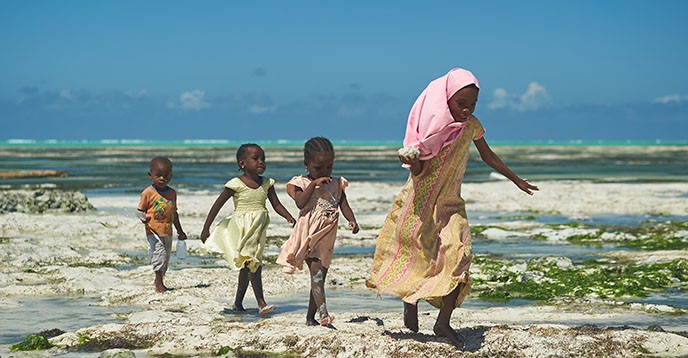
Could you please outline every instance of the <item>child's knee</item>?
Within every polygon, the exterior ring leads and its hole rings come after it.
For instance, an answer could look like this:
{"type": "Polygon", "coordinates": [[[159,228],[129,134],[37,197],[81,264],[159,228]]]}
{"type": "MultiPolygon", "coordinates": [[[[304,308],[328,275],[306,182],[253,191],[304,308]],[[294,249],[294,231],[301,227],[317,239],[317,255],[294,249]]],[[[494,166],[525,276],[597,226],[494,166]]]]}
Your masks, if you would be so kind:
{"type": "Polygon", "coordinates": [[[322,268],[318,269],[311,275],[311,277],[313,282],[315,283],[319,283],[323,282],[324,278],[324,273],[322,269],[322,268]]]}

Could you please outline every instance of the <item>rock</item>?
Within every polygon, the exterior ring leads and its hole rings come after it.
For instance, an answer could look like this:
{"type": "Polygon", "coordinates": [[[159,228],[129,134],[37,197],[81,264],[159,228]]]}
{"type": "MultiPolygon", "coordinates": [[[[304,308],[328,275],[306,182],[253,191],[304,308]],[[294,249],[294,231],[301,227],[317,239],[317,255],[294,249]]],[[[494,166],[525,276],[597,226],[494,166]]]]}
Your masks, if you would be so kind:
{"type": "Polygon", "coordinates": [[[0,172],[0,178],[5,179],[33,178],[54,177],[66,177],[67,175],[64,171],[56,170],[35,170],[33,171],[6,171],[0,172]]]}
{"type": "Polygon", "coordinates": [[[98,356],[101,358],[134,358],[137,356],[136,355],[133,351],[124,349],[111,349],[109,350],[104,351],[98,356]]]}
{"type": "Polygon", "coordinates": [[[47,189],[39,189],[35,190],[12,190],[0,191],[0,214],[11,212],[19,212],[32,214],[36,213],[55,212],[70,213],[96,210],[94,206],[90,203],[84,194],[79,192],[47,189]]]}

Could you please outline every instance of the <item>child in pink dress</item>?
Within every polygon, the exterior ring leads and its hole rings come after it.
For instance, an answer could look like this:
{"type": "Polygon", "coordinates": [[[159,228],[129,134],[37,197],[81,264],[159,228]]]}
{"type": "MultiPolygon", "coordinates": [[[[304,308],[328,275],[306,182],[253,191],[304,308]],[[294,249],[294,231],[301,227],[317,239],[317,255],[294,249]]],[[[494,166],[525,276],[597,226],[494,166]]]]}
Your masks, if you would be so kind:
{"type": "Polygon", "coordinates": [[[311,278],[311,286],[309,304],[305,323],[310,326],[318,325],[329,326],[334,320],[334,316],[327,311],[325,299],[324,284],[332,258],[340,208],[354,235],[360,230],[348,202],[344,191],[348,184],[344,177],[331,177],[335,154],[332,144],[327,138],[316,137],[308,140],[304,147],[304,163],[309,175],[293,177],[287,184],[287,192],[294,200],[300,211],[290,238],[284,243],[276,262],[284,266],[283,271],[290,274],[297,269],[302,269],[304,260],[308,266],[311,278]],[[315,320],[316,311],[320,314],[320,322],[315,320]]]}

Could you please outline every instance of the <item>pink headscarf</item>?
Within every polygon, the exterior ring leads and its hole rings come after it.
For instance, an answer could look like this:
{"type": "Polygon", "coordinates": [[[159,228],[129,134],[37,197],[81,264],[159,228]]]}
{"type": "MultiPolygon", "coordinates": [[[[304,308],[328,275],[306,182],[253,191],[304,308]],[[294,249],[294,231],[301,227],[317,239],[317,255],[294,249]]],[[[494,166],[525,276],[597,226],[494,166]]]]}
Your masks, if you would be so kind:
{"type": "Polygon", "coordinates": [[[447,102],[458,90],[472,84],[479,88],[478,81],[470,71],[458,68],[454,68],[445,75],[432,81],[420,95],[415,102],[410,112],[403,144],[407,146],[413,146],[419,148],[421,160],[427,160],[437,155],[441,149],[455,139],[465,124],[465,122],[456,122],[450,112],[447,102]]]}

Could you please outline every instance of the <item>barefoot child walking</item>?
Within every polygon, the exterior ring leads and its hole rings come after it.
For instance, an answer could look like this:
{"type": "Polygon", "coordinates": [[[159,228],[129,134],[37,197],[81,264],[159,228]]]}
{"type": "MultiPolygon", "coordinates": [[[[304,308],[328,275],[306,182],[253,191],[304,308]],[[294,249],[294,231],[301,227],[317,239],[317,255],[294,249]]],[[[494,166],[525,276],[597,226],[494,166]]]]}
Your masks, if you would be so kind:
{"type": "Polygon", "coordinates": [[[287,193],[295,202],[300,211],[293,232],[283,246],[276,262],[284,266],[283,271],[291,274],[297,269],[302,269],[304,260],[309,267],[311,284],[309,304],[306,317],[306,324],[310,326],[320,325],[327,326],[333,322],[335,317],[327,311],[324,284],[332,258],[340,209],[354,235],[360,230],[345,194],[345,189],[349,183],[342,177],[331,177],[335,154],[332,144],[327,138],[317,137],[308,140],[304,147],[304,164],[308,174],[293,177],[287,184],[287,193]],[[315,318],[316,312],[319,313],[320,323],[315,318]]]}
{"type": "Polygon", "coordinates": [[[243,300],[250,281],[261,316],[271,312],[275,306],[267,304],[263,296],[262,279],[263,252],[266,240],[266,231],[270,220],[265,204],[268,199],[274,210],[293,225],[295,220],[279,201],[274,188],[275,180],[261,176],[266,168],[264,151],[256,144],[248,143],[240,146],[236,154],[237,163],[243,174],[228,181],[208,213],[200,238],[208,250],[222,253],[231,268],[239,271],[237,290],[232,310],[240,312],[244,311],[243,300]],[[234,199],[234,211],[232,216],[224,219],[216,226],[211,236],[210,228],[219,211],[230,197],[234,199]]]}
{"type": "Polygon", "coordinates": [[[423,300],[440,309],[433,329],[436,335],[447,337],[458,348],[464,344],[450,325],[451,313],[462,303],[470,288],[469,268],[472,258],[469,227],[465,210],[465,203],[460,195],[461,185],[466,168],[470,143],[474,143],[483,161],[510,180],[521,190],[530,195],[539,189],[513,173],[489,147],[483,136],[485,131],[477,118],[472,115],[477,102],[479,87],[477,79],[468,70],[454,69],[445,75],[431,82],[414,103],[409,116],[403,150],[399,154],[400,159],[410,170],[409,178],[394,201],[377,240],[371,277],[366,284],[380,293],[388,293],[401,298],[404,303],[404,325],[414,332],[418,331],[417,301],[423,300]]]}
{"type": "Polygon", "coordinates": [[[163,157],[155,157],[150,162],[148,174],[153,183],[142,192],[138,206],[139,217],[144,224],[149,247],[148,251],[151,264],[155,273],[155,290],[159,293],[163,293],[169,290],[164,284],[164,277],[168,267],[172,245],[173,235],[172,224],[176,228],[179,240],[186,240],[186,235],[182,228],[177,211],[177,195],[175,190],[168,185],[172,177],[173,165],[169,158],[163,157]]]}

